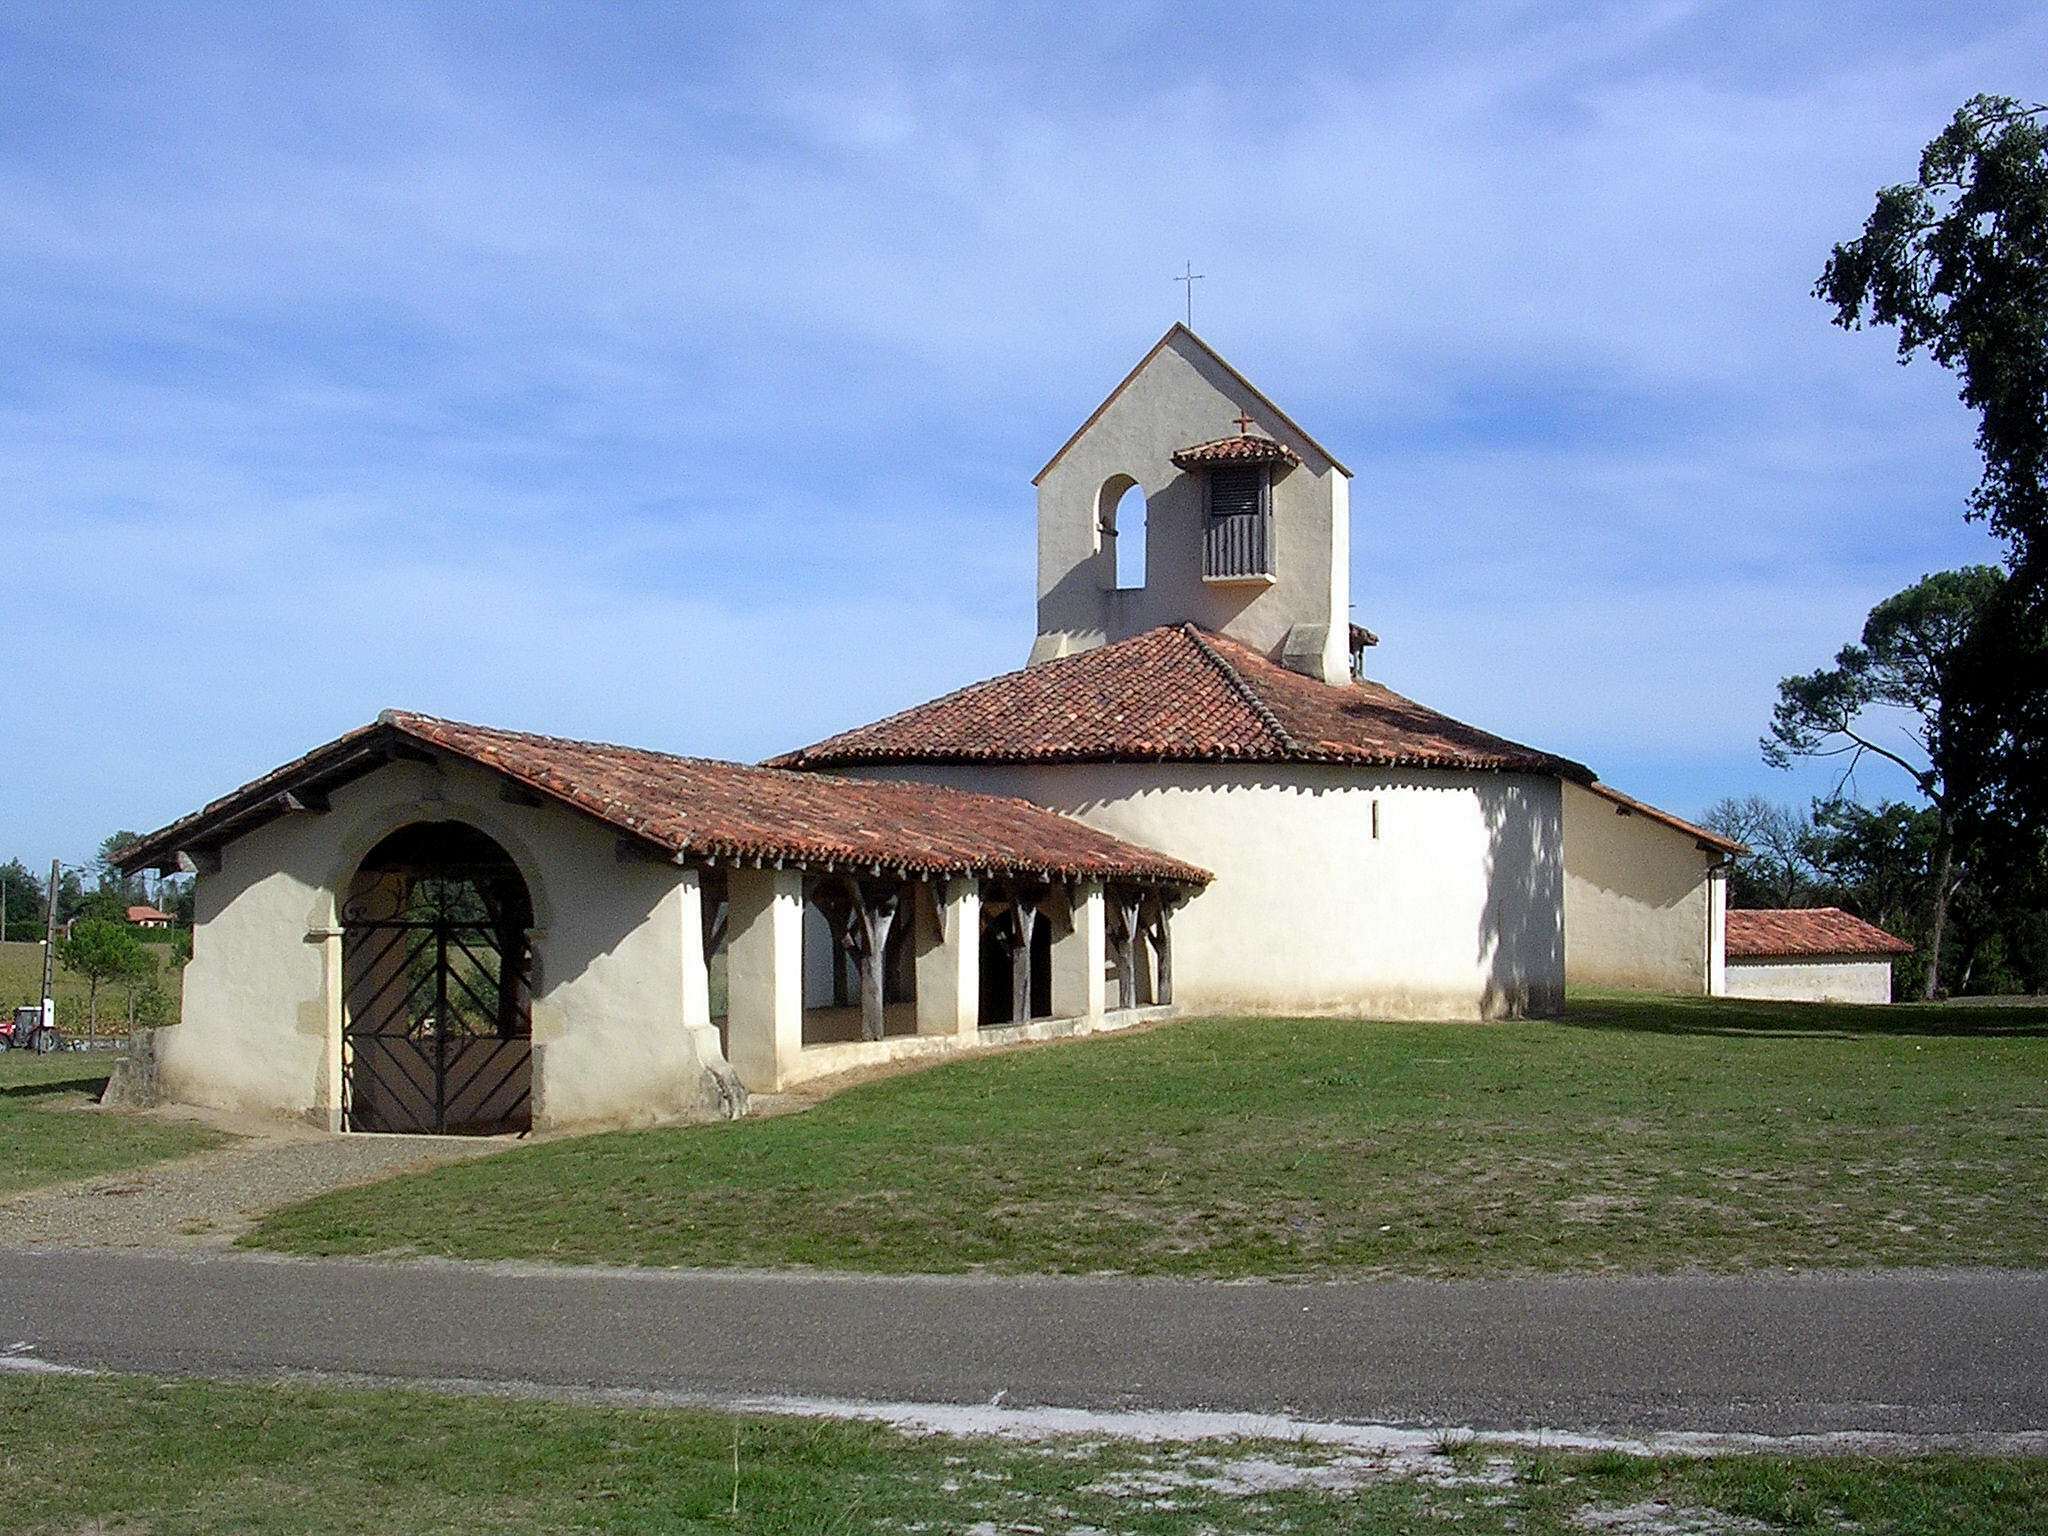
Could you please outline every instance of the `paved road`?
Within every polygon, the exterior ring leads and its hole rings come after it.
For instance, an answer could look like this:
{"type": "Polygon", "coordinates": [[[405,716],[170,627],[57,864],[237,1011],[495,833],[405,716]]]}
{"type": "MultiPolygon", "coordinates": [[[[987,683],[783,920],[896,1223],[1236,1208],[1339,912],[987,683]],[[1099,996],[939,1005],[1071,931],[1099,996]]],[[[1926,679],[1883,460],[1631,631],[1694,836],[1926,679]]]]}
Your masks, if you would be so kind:
{"type": "Polygon", "coordinates": [[[1304,1287],[1106,1280],[910,1279],[268,1259],[237,1254],[0,1250],[0,1345],[48,1362],[139,1371],[227,1375],[309,1371],[526,1384],[548,1389],[640,1388],[717,1398],[764,1394],[937,1403],[1005,1403],[1099,1409],[1213,1409],[1392,1423],[1627,1432],[1994,1434],[2048,1429],[2048,1273],[1969,1272],[1334,1284],[1304,1287]]]}

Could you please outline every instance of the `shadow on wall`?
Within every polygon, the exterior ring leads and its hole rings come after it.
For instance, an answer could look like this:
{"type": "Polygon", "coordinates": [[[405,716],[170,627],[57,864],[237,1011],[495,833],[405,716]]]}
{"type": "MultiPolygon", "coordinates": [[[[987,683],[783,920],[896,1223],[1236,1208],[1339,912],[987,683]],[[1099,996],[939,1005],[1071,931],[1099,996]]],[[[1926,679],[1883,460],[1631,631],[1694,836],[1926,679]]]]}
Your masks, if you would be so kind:
{"type": "Polygon", "coordinates": [[[2048,1038],[2048,1006],[1955,1006],[1910,1004],[1840,1004],[1627,994],[1587,997],[1574,994],[1569,1001],[1563,1023],[1572,1027],[1633,1033],[1735,1038],[1832,1039],[1884,1036],[1941,1036],[1999,1038],[2048,1038]]]}
{"type": "Polygon", "coordinates": [[[1486,892],[1477,938],[1484,979],[1481,1003],[1484,1016],[1555,1016],[1563,1010],[1563,828],[1559,793],[1552,791],[1552,782],[1499,777],[1481,783],[1479,795],[1488,833],[1485,876],[1486,892]]]}

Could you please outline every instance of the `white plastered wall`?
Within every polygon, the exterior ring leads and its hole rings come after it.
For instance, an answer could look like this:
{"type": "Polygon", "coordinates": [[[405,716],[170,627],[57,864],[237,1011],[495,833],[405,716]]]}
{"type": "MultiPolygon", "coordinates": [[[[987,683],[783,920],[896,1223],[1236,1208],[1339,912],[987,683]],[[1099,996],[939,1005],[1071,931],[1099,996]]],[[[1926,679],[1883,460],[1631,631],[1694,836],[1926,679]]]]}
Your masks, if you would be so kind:
{"type": "Polygon", "coordinates": [[[1857,957],[1806,959],[1763,959],[1735,957],[1727,961],[1727,996],[1751,999],[1880,1004],[1892,1001],[1892,965],[1888,960],[1857,957]]]}
{"type": "Polygon", "coordinates": [[[1565,965],[1568,984],[1696,995],[1709,993],[1718,967],[1716,898],[1725,899],[1725,884],[1714,873],[1722,855],[1699,848],[1697,838],[1639,814],[1621,814],[1616,804],[1573,783],[1563,784],[1565,965]]]}
{"type": "Polygon", "coordinates": [[[1216,880],[1173,916],[1175,1005],[1196,1011],[1424,1018],[1471,1018],[1560,1011],[1563,991],[1562,834],[1558,781],[1542,777],[1424,770],[1368,770],[1316,765],[1109,764],[971,766],[901,765],[856,770],[862,777],[911,779],[1021,796],[1118,836],[1208,868],[1216,880]]]}
{"type": "MultiPolygon", "coordinates": [[[[1349,480],[1317,447],[1281,421],[1198,344],[1181,335],[1163,347],[1046,474],[1038,487],[1038,632],[1033,662],[1079,651],[1182,620],[1228,635],[1277,660],[1294,626],[1320,627],[1320,677],[1335,684],[1349,679],[1349,480]],[[1204,479],[1174,467],[1171,454],[1194,443],[1237,434],[1234,418],[1248,410],[1261,433],[1285,443],[1302,457],[1301,465],[1274,474],[1273,487],[1274,581],[1269,585],[1208,583],[1202,578],[1204,479]],[[1146,498],[1145,586],[1117,590],[1115,544],[1098,533],[1104,487],[1120,488],[1125,479],[1137,483],[1146,498]]],[[[1118,537],[1135,537],[1136,529],[1121,528],[1118,537]]]]}
{"type": "Polygon", "coordinates": [[[159,1033],[160,1088],[171,1102],[296,1117],[338,1128],[341,1097],[341,940],[338,905],[362,859],[384,836],[413,821],[460,820],[492,836],[519,865],[535,909],[533,1019],[536,1129],[639,1124],[721,1109],[729,1080],[705,996],[697,876],[670,864],[617,858],[617,834],[565,808],[516,806],[500,798],[498,777],[460,761],[392,763],[332,792],[328,812],[282,816],[226,846],[220,867],[196,882],[194,954],[184,973],[182,1022],[159,1033]]]}

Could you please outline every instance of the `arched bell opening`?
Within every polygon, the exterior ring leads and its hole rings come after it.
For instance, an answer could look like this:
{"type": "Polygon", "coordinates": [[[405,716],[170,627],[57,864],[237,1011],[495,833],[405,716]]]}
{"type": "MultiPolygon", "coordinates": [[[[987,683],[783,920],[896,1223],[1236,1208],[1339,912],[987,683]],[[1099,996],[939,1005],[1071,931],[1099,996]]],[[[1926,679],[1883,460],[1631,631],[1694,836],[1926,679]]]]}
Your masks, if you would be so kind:
{"type": "Polygon", "coordinates": [[[363,859],[343,902],[343,1126],[347,1130],[394,1133],[495,1134],[530,1130],[532,1113],[530,893],[516,863],[494,839],[466,822],[413,822],[389,834],[363,859]]]}

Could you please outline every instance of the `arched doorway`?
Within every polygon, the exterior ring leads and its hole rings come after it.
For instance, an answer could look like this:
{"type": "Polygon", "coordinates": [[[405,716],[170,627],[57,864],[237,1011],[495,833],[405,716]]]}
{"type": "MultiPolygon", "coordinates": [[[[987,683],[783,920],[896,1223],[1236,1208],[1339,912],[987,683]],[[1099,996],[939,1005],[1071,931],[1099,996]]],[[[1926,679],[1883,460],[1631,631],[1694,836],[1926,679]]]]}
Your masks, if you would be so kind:
{"type": "Polygon", "coordinates": [[[532,1069],[528,932],[533,923],[531,897],[515,863],[495,840],[464,822],[413,823],[390,834],[365,857],[343,903],[343,1126],[353,1131],[478,1134],[528,1130],[531,1124],[532,1069]]]}

